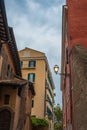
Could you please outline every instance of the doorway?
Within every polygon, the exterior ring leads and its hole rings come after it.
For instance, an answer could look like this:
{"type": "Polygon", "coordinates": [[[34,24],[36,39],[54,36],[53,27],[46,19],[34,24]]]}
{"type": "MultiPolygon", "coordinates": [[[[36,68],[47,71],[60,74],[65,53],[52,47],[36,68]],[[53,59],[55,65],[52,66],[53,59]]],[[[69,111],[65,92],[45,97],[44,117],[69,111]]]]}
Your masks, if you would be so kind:
{"type": "Polygon", "coordinates": [[[11,112],[9,110],[3,109],[5,110],[0,111],[0,130],[10,130],[11,116],[11,112]]]}

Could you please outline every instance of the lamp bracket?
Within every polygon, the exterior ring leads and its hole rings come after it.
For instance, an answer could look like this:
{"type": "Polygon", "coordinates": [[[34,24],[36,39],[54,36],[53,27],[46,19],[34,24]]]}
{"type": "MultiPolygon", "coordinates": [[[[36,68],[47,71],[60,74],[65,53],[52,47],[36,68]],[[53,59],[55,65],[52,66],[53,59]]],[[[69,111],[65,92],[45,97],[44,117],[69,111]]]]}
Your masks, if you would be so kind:
{"type": "Polygon", "coordinates": [[[70,76],[70,73],[57,73],[61,76],[66,76],[64,77],[69,76],[70,76]]]}

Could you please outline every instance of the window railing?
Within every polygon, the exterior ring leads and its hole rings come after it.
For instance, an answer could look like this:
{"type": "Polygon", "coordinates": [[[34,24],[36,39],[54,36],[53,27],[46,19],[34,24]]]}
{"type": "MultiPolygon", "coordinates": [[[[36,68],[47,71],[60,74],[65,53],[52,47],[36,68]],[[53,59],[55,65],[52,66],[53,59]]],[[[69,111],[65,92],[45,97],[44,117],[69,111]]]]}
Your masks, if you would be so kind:
{"type": "Polygon", "coordinates": [[[53,104],[48,95],[47,97],[48,103],[49,103],[52,108],[53,106],[53,104]]]}
{"type": "Polygon", "coordinates": [[[53,114],[49,108],[47,106],[47,110],[48,118],[53,119],[53,114]]]}
{"type": "Polygon", "coordinates": [[[26,64],[25,61],[20,61],[20,67],[23,68],[36,68],[36,61],[26,61],[26,64]]]}
{"type": "Polygon", "coordinates": [[[32,66],[28,66],[28,64],[23,64],[21,68],[33,68],[31,69],[35,68],[37,67],[32,66]]]}
{"type": "Polygon", "coordinates": [[[50,89],[49,84],[48,85],[47,80],[45,84],[47,90],[48,90],[49,93],[54,103],[54,93],[53,95],[50,89]]]}
{"type": "Polygon", "coordinates": [[[49,73],[48,75],[48,80],[53,91],[53,86],[49,73]]]}

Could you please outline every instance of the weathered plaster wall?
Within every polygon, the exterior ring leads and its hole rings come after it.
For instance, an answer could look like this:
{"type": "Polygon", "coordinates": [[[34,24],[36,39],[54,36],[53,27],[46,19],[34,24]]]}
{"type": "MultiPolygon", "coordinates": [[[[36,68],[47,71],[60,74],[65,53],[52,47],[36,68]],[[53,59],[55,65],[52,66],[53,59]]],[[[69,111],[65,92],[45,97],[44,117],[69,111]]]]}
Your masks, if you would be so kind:
{"type": "Polygon", "coordinates": [[[8,57],[5,51],[3,45],[1,51],[1,57],[3,58],[0,58],[1,61],[2,59],[1,63],[2,67],[1,65],[1,74],[0,78],[5,80],[6,79],[12,79],[13,77],[11,65],[9,61],[8,57]]]}
{"type": "Polygon", "coordinates": [[[87,130],[87,51],[85,50],[80,46],[75,46],[72,51],[72,63],[73,79],[73,84],[74,100],[74,118],[75,130],[87,130]]]}

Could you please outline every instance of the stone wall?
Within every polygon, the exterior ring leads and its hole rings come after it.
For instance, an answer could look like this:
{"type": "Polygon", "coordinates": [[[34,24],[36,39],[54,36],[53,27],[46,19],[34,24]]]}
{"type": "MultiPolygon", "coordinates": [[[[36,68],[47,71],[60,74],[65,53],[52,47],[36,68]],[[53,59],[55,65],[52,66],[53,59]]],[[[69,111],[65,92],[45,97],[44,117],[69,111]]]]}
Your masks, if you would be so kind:
{"type": "Polygon", "coordinates": [[[74,118],[75,130],[87,130],[87,51],[83,48],[80,46],[75,46],[72,51],[72,63],[73,79],[73,84],[74,100],[74,110],[73,108],[74,112],[73,110],[74,114],[74,118]]]}

